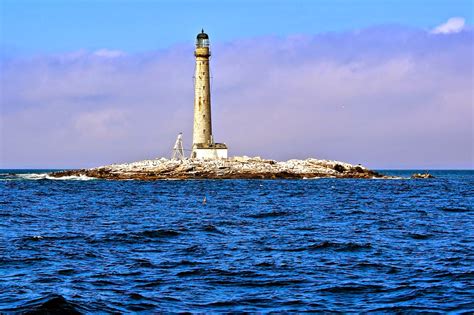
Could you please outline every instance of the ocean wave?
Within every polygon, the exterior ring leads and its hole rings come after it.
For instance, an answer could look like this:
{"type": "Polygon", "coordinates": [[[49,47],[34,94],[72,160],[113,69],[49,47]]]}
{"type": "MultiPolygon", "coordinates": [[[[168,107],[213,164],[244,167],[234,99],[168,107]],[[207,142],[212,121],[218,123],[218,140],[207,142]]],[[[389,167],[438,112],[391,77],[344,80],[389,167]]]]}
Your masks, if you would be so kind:
{"type": "Polygon", "coordinates": [[[48,313],[72,313],[71,308],[82,314],[186,312],[217,313],[221,312],[290,313],[314,312],[353,313],[355,304],[359,313],[407,312],[468,313],[473,310],[470,285],[474,279],[474,271],[471,267],[474,244],[469,232],[474,209],[471,205],[473,175],[439,177],[429,182],[361,181],[324,179],[317,181],[252,181],[248,180],[175,182],[99,180],[87,182],[19,179],[16,174],[36,173],[38,179],[57,170],[3,170],[13,181],[0,181],[0,238],[0,270],[4,270],[0,287],[0,314],[48,313]],[[204,207],[200,201],[204,194],[214,201],[204,207]]]}
{"type": "Polygon", "coordinates": [[[46,173],[28,173],[24,174],[14,174],[17,179],[30,180],[79,180],[81,181],[94,180],[98,178],[91,177],[81,174],[82,175],[77,175],[58,177],[53,177],[46,173]]]}
{"type": "Polygon", "coordinates": [[[441,210],[445,212],[469,212],[470,210],[469,208],[465,207],[442,207],[441,210]]]}
{"type": "Polygon", "coordinates": [[[53,294],[48,296],[38,299],[30,301],[23,305],[15,309],[7,309],[1,310],[7,312],[12,312],[22,314],[62,314],[81,314],[86,310],[74,302],[66,300],[62,295],[53,294]]]}
{"type": "Polygon", "coordinates": [[[202,227],[201,231],[207,232],[211,234],[226,234],[220,230],[216,227],[213,225],[209,224],[202,227]]]}
{"type": "Polygon", "coordinates": [[[252,218],[258,219],[263,218],[271,218],[276,217],[285,216],[289,215],[289,212],[281,211],[271,211],[269,212],[261,212],[247,215],[247,217],[252,218]]]}
{"type": "Polygon", "coordinates": [[[281,248],[271,247],[266,247],[266,250],[273,251],[273,250],[289,252],[314,251],[317,250],[330,250],[342,252],[352,252],[372,249],[372,245],[369,243],[364,243],[342,242],[322,241],[299,247],[285,247],[281,248]]]}
{"type": "Polygon", "coordinates": [[[386,288],[382,285],[372,284],[357,284],[356,283],[352,284],[338,285],[322,288],[320,289],[321,291],[335,293],[362,293],[360,292],[374,293],[383,291],[386,288]]]}
{"type": "Polygon", "coordinates": [[[25,242],[49,241],[52,242],[58,241],[79,240],[84,238],[84,235],[80,234],[60,234],[56,235],[30,235],[22,237],[14,241],[25,242]]]}
{"type": "Polygon", "coordinates": [[[86,304],[76,301],[82,297],[78,295],[74,298],[66,298],[60,294],[53,293],[25,302],[25,303],[14,308],[0,309],[0,314],[74,314],[105,313],[116,314],[120,313],[118,309],[112,307],[101,302],[94,302],[86,304]]]}
{"type": "Polygon", "coordinates": [[[99,234],[85,238],[88,243],[102,243],[113,242],[124,243],[144,242],[167,238],[174,237],[181,235],[185,230],[183,229],[179,230],[167,229],[158,229],[154,230],[145,230],[136,232],[126,233],[128,232],[113,233],[109,233],[101,235],[99,234]]]}

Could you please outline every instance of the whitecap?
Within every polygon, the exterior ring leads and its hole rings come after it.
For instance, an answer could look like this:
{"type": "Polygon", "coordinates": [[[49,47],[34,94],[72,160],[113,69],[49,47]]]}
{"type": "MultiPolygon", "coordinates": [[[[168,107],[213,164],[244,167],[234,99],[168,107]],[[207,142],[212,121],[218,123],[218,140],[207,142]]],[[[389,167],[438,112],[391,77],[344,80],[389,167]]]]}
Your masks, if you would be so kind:
{"type": "Polygon", "coordinates": [[[52,177],[48,175],[47,178],[47,179],[56,180],[83,180],[81,181],[94,180],[98,178],[93,177],[85,176],[87,175],[79,174],[81,175],[77,175],[58,177],[52,177]]]}
{"type": "Polygon", "coordinates": [[[36,173],[28,173],[24,174],[15,174],[18,178],[23,179],[30,180],[34,180],[47,179],[47,178],[49,175],[45,173],[40,174],[36,173]]]}
{"type": "Polygon", "coordinates": [[[41,174],[35,173],[27,173],[25,174],[16,174],[17,177],[21,179],[30,180],[41,180],[45,179],[50,180],[82,180],[80,181],[89,180],[95,180],[96,178],[87,176],[82,174],[78,175],[65,176],[61,177],[54,177],[49,175],[51,174],[43,173],[39,173],[41,174]]]}

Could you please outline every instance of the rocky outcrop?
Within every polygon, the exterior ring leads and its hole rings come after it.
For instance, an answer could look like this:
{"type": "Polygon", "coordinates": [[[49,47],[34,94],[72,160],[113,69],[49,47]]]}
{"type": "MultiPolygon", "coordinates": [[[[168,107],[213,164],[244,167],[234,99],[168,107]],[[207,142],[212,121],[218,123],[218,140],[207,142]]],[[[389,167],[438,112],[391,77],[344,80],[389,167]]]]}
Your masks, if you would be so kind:
{"type": "Polygon", "coordinates": [[[434,178],[434,176],[428,173],[416,173],[411,176],[412,179],[423,179],[434,178]]]}
{"type": "Polygon", "coordinates": [[[49,175],[53,177],[76,176],[85,176],[104,179],[125,180],[131,179],[144,180],[177,179],[288,179],[321,178],[391,178],[368,169],[360,165],[353,165],[337,161],[313,159],[299,160],[289,160],[285,162],[263,159],[256,157],[252,158],[244,156],[218,160],[199,160],[195,159],[177,160],[169,160],[164,158],[123,164],[114,164],[95,168],[56,172],[49,175]]]}

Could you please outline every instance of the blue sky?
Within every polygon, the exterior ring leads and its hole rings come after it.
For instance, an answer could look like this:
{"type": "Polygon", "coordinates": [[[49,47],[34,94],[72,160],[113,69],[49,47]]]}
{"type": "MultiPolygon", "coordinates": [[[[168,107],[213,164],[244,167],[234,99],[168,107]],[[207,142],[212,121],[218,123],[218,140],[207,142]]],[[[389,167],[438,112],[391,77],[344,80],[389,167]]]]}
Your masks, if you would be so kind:
{"type": "Polygon", "coordinates": [[[238,1],[232,0],[137,1],[85,0],[81,1],[19,0],[1,0],[1,43],[4,51],[9,54],[54,53],[82,49],[93,50],[105,47],[130,52],[144,51],[165,48],[177,43],[185,43],[203,26],[211,35],[213,41],[231,41],[237,39],[270,35],[283,36],[298,34],[315,34],[325,32],[340,32],[365,28],[376,25],[394,24],[425,29],[430,29],[453,16],[462,16],[468,25],[472,25],[473,13],[473,0],[357,0],[242,0],[238,1]]]}
{"type": "Polygon", "coordinates": [[[360,163],[372,168],[474,169],[473,124],[474,94],[474,58],[473,1],[455,0],[396,1],[392,0],[192,1],[43,1],[1,0],[0,56],[0,168],[77,168],[169,156],[177,134],[183,131],[185,148],[190,148],[192,139],[194,48],[195,36],[203,26],[211,38],[212,104],[213,130],[215,141],[227,143],[230,155],[259,156],[281,160],[310,157],[360,163]]]}

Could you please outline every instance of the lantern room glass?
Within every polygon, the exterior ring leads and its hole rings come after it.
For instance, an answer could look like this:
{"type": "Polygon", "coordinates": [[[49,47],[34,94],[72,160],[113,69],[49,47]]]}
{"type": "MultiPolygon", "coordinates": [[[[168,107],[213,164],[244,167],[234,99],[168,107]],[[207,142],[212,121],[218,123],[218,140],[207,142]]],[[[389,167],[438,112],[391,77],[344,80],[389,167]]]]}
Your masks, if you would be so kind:
{"type": "Polygon", "coordinates": [[[196,40],[196,47],[201,48],[205,47],[209,47],[209,39],[206,39],[200,38],[196,40]]]}

